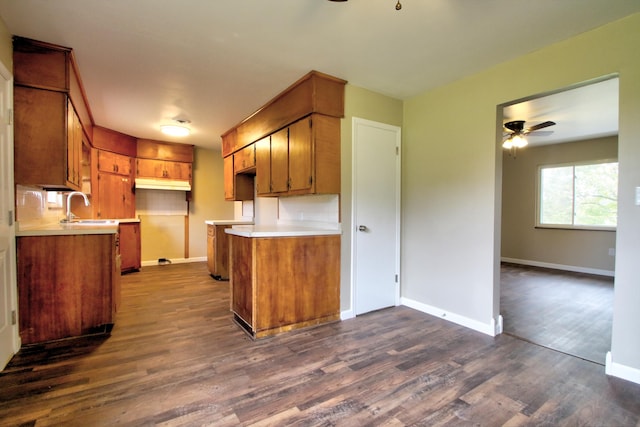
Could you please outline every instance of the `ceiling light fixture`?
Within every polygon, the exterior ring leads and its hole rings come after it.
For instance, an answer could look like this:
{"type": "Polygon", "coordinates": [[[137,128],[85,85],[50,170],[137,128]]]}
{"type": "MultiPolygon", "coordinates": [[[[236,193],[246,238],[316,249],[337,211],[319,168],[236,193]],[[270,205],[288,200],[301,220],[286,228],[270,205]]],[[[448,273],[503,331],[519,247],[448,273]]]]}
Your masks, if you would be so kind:
{"type": "Polygon", "coordinates": [[[190,120],[178,119],[173,120],[179,124],[173,125],[161,125],[161,131],[165,134],[171,136],[182,137],[190,135],[190,129],[183,125],[190,123],[190,120]]]}
{"type": "Polygon", "coordinates": [[[510,136],[505,140],[503,144],[503,148],[507,149],[516,148],[521,148],[525,147],[528,143],[528,142],[522,135],[515,133],[510,136]]]}

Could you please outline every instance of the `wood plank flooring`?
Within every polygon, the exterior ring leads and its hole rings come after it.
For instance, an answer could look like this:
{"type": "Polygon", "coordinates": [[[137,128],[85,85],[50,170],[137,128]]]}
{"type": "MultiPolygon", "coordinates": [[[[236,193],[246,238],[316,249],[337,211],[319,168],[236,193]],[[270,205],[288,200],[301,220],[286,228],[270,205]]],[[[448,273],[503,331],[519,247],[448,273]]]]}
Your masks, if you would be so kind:
{"type": "Polygon", "coordinates": [[[504,322],[504,332],[538,344],[604,365],[607,352],[611,349],[611,341],[613,310],[613,277],[601,276],[505,263],[501,267],[501,312],[504,322]]]}
{"type": "Polygon", "coordinates": [[[149,267],[122,277],[122,307],[111,335],[69,340],[24,348],[0,375],[0,426],[32,425],[43,426],[202,426],[509,426],[530,425],[553,426],[637,426],[640,420],[640,385],[607,376],[599,365],[505,335],[493,338],[404,307],[391,308],[343,321],[253,342],[230,318],[227,282],[217,282],[208,275],[205,262],[149,267]]]}

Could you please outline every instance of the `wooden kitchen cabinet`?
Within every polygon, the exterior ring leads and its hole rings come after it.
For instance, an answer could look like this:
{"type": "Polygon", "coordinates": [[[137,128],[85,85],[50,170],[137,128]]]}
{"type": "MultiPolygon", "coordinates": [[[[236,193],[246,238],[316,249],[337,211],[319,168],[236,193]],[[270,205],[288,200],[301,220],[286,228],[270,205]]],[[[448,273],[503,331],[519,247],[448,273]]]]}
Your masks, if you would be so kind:
{"type": "Polygon", "coordinates": [[[16,184],[40,186],[44,188],[56,188],[81,190],[82,129],[77,115],[65,93],[28,87],[16,86],[14,90],[14,133],[14,175],[16,184]]]}
{"type": "Polygon", "coordinates": [[[310,71],[237,125],[230,129],[222,135],[222,156],[225,157],[252,143],[261,139],[313,113],[339,118],[344,117],[344,88],[347,81],[316,71],[310,71]]]}
{"type": "Polygon", "coordinates": [[[223,159],[223,167],[224,189],[224,194],[225,200],[231,201],[235,200],[235,188],[234,177],[233,160],[233,155],[229,155],[223,159]]]}
{"type": "Polygon", "coordinates": [[[229,248],[228,235],[223,231],[227,228],[231,227],[231,225],[223,224],[207,224],[207,264],[210,275],[217,280],[228,280],[229,276],[228,268],[229,260],[229,248]]]}
{"type": "Polygon", "coordinates": [[[103,150],[97,150],[97,167],[100,172],[112,173],[131,177],[132,173],[132,158],[128,156],[103,150]]]}
{"type": "Polygon", "coordinates": [[[17,271],[19,306],[19,330],[22,344],[30,344],[99,332],[108,332],[115,321],[116,304],[119,299],[119,274],[117,270],[116,233],[109,234],[91,234],[40,236],[26,236],[17,238],[17,271]]]}
{"type": "Polygon", "coordinates": [[[121,260],[120,265],[120,272],[123,273],[135,271],[139,270],[141,267],[141,247],[140,224],[139,222],[120,222],[119,227],[119,247],[121,260]]]}
{"type": "Polygon", "coordinates": [[[132,183],[129,177],[115,174],[103,173],[98,173],[97,192],[98,197],[97,218],[110,219],[133,218],[135,215],[135,205],[134,196],[132,190],[132,183]]]}
{"type": "MultiPolygon", "coordinates": [[[[344,114],[344,88],[346,81],[315,71],[311,71],[240,123],[222,134],[222,155],[225,160],[225,168],[232,166],[232,158],[249,146],[255,145],[255,181],[256,193],[261,196],[287,196],[311,194],[340,194],[340,137],[340,121],[344,114]]],[[[232,189],[237,193],[237,177],[242,174],[232,174],[225,169],[225,200],[243,200],[232,195],[232,189]]]]}
{"type": "Polygon", "coordinates": [[[233,154],[234,158],[234,173],[241,173],[250,170],[255,169],[256,161],[256,153],[255,144],[252,144],[244,148],[233,154]]]}
{"type": "Polygon", "coordinates": [[[145,178],[150,178],[171,179],[191,182],[192,176],[192,163],[170,161],[151,159],[146,159],[138,158],[136,161],[136,177],[145,178]]]}
{"type": "Polygon", "coordinates": [[[102,150],[97,150],[93,149],[93,157],[95,165],[94,170],[94,192],[97,196],[94,200],[94,213],[97,218],[112,219],[127,219],[135,217],[135,196],[133,190],[133,174],[132,165],[133,159],[127,156],[102,150]]]}
{"type": "Polygon", "coordinates": [[[13,41],[14,81],[14,173],[16,184],[39,186],[45,188],[83,190],[82,148],[84,144],[90,145],[92,135],[93,121],[84,96],[84,92],[72,49],[15,36],[13,41]]]}
{"type": "Polygon", "coordinates": [[[236,172],[235,164],[236,160],[235,155],[231,154],[223,159],[224,187],[224,192],[225,200],[232,201],[254,200],[254,172],[247,172],[245,167],[244,172],[236,172]]]}
{"type": "Polygon", "coordinates": [[[270,140],[264,139],[256,142],[256,164],[257,194],[264,196],[283,196],[309,194],[340,194],[340,123],[338,118],[316,114],[312,114],[271,135],[270,140]]]}
{"type": "Polygon", "coordinates": [[[230,272],[231,308],[235,319],[251,336],[258,338],[339,319],[340,313],[339,295],[340,291],[340,235],[284,237],[246,237],[230,234],[230,272]]]}

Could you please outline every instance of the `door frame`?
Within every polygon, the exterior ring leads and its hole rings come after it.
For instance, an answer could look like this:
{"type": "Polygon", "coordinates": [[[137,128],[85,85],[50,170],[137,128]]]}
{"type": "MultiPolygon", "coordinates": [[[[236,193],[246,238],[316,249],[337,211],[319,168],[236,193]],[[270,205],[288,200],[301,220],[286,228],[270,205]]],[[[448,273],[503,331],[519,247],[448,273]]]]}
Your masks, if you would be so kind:
{"type": "Polygon", "coordinates": [[[395,306],[400,305],[400,293],[402,276],[400,267],[401,231],[401,184],[402,148],[401,127],[374,121],[353,116],[352,119],[352,153],[351,172],[352,176],[351,219],[351,225],[350,238],[351,242],[350,265],[350,309],[351,317],[356,317],[356,300],[357,296],[356,287],[357,276],[356,271],[357,237],[357,202],[358,198],[357,189],[357,177],[356,158],[358,139],[358,125],[365,125],[392,131],[396,133],[396,143],[397,153],[396,157],[395,186],[395,206],[396,216],[395,233],[396,237],[394,266],[397,278],[395,289],[395,306]]]}
{"type": "MultiPolygon", "coordinates": [[[[10,300],[10,310],[16,314],[15,321],[11,326],[12,330],[11,350],[12,354],[16,354],[19,350],[21,346],[21,342],[19,333],[18,310],[18,299],[16,253],[15,228],[15,201],[14,196],[15,192],[14,177],[13,148],[14,144],[13,111],[13,75],[0,60],[0,75],[2,78],[1,84],[6,86],[6,101],[8,110],[9,122],[1,124],[5,128],[1,131],[7,133],[7,151],[9,155],[5,161],[6,164],[1,165],[7,175],[8,197],[6,201],[9,208],[8,216],[9,224],[9,236],[10,242],[8,250],[10,261],[9,283],[7,283],[8,291],[8,296],[10,300]]],[[[0,371],[4,369],[4,361],[0,359],[0,371]]]]}

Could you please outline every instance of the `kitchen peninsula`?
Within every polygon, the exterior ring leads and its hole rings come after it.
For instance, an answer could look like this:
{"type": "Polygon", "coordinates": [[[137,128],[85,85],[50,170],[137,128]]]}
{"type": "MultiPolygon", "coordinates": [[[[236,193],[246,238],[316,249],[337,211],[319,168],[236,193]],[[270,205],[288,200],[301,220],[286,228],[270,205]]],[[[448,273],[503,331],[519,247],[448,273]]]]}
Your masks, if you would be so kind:
{"type": "Polygon", "coordinates": [[[222,154],[224,161],[225,199],[254,203],[256,226],[234,226],[224,230],[229,234],[231,309],[235,321],[255,339],[295,329],[337,320],[340,316],[340,256],[341,236],[339,202],[341,185],[340,136],[341,119],[344,115],[344,88],[346,81],[312,70],[243,121],[222,135],[222,154]],[[265,214],[264,210],[272,210],[272,215],[265,214]]]}
{"type": "Polygon", "coordinates": [[[230,236],[231,309],[234,315],[234,320],[254,338],[260,338],[295,329],[337,320],[340,316],[339,296],[340,286],[340,230],[295,226],[235,226],[224,231],[230,236]]]}

